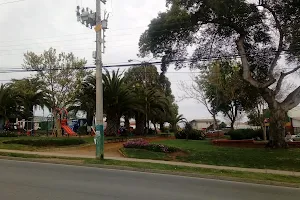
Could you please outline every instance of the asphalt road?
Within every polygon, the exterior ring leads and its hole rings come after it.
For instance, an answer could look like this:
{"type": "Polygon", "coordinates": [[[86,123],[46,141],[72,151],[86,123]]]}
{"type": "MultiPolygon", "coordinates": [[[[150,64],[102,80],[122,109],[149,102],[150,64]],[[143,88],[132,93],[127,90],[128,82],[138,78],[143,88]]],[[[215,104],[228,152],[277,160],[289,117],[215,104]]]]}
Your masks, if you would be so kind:
{"type": "Polygon", "coordinates": [[[222,200],[236,200],[240,199],[245,200],[300,200],[300,190],[281,187],[275,187],[252,184],[248,184],[224,181],[194,178],[146,173],[92,168],[50,164],[11,161],[7,160],[0,160],[0,199],[7,200],[97,200],[116,200],[120,199],[125,200],[222,200]]]}

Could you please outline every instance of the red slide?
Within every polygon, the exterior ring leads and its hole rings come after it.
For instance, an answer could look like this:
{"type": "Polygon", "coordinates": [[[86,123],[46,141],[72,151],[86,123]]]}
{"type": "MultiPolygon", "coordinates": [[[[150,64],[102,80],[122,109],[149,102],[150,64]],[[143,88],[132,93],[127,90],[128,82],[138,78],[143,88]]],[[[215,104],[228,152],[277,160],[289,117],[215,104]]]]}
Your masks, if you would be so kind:
{"type": "Polygon", "coordinates": [[[75,136],[77,135],[70,127],[66,125],[62,125],[62,128],[68,135],[75,136]]]}

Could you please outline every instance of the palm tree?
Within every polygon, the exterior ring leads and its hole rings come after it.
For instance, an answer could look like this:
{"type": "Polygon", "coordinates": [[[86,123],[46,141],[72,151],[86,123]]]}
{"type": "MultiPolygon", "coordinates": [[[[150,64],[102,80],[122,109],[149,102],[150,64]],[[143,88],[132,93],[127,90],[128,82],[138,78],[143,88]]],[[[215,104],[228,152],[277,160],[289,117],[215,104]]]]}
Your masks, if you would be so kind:
{"type": "Polygon", "coordinates": [[[175,118],[172,119],[170,123],[171,123],[173,131],[174,130],[178,129],[177,128],[177,124],[181,122],[187,122],[187,119],[182,116],[184,115],[181,114],[179,115],[173,117],[175,118]]]}
{"type": "Polygon", "coordinates": [[[12,89],[17,96],[16,99],[23,112],[23,115],[27,117],[33,117],[33,113],[39,105],[42,108],[46,107],[51,108],[48,93],[45,85],[43,81],[42,81],[37,78],[23,78],[25,79],[17,80],[12,80],[12,82],[10,85],[11,91],[12,89]]]}
{"type": "Polygon", "coordinates": [[[79,111],[84,111],[86,114],[87,119],[87,123],[88,127],[93,125],[94,114],[96,110],[96,81],[95,76],[91,75],[87,77],[86,78],[82,84],[82,86],[80,90],[77,94],[74,102],[71,102],[71,106],[67,107],[69,111],[73,111],[76,113],[79,111]]]}
{"type": "Polygon", "coordinates": [[[0,87],[0,118],[6,120],[11,117],[15,115],[17,115],[17,103],[14,97],[14,95],[13,91],[9,85],[5,84],[1,84],[0,87]]]}
{"type": "Polygon", "coordinates": [[[124,79],[119,71],[112,71],[111,75],[106,69],[106,73],[103,76],[103,82],[104,104],[104,112],[106,113],[107,121],[106,135],[115,135],[117,132],[120,125],[120,119],[124,114],[128,113],[136,108],[137,104],[137,99],[135,94],[130,90],[129,86],[124,83],[124,79]]]}
{"type": "Polygon", "coordinates": [[[149,120],[151,120],[154,124],[159,121],[159,117],[167,112],[168,112],[168,107],[169,103],[168,100],[162,93],[155,89],[149,88],[145,88],[147,89],[139,90],[135,90],[135,92],[137,92],[139,107],[144,109],[137,111],[135,117],[136,121],[136,132],[140,134],[144,132],[144,129],[145,123],[148,128],[149,126],[149,120]],[[146,116],[145,118],[146,113],[148,117],[148,121],[145,120],[146,116]]]}

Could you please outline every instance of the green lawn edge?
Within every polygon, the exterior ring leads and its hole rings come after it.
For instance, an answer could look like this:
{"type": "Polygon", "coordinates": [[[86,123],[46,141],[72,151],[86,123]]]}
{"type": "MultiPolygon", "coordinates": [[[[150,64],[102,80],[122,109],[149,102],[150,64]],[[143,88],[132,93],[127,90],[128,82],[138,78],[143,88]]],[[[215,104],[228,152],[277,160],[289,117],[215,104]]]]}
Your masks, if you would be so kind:
{"type": "Polygon", "coordinates": [[[204,178],[225,180],[242,182],[263,184],[280,186],[293,187],[300,188],[300,178],[296,176],[281,175],[264,173],[243,172],[231,170],[221,170],[200,168],[192,167],[178,166],[163,164],[149,163],[141,162],[121,161],[105,159],[105,160],[88,159],[78,158],[63,157],[47,156],[33,155],[17,153],[8,153],[0,152],[0,159],[19,160],[23,161],[38,162],[42,162],[57,164],[77,165],[81,166],[94,167],[114,169],[135,171],[177,175],[184,176],[204,178]],[[73,162],[78,161],[80,162],[73,162]]]}

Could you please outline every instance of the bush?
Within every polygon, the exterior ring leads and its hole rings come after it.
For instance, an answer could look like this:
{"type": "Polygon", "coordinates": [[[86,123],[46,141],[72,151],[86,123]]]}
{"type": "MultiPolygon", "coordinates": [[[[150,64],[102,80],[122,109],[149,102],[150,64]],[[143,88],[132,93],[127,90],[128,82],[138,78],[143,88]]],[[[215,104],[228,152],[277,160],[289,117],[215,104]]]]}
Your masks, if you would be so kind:
{"type": "Polygon", "coordinates": [[[87,126],[80,126],[78,129],[77,133],[80,135],[86,135],[87,133],[87,126]]]}
{"type": "Polygon", "coordinates": [[[181,150],[179,149],[174,147],[170,147],[165,145],[159,144],[151,144],[145,140],[143,139],[137,139],[135,140],[131,140],[123,144],[124,148],[144,149],[150,151],[157,152],[161,152],[168,153],[177,152],[181,150]]]}
{"type": "Polygon", "coordinates": [[[185,130],[180,130],[175,133],[175,138],[178,139],[182,139],[199,140],[204,140],[205,138],[205,133],[203,131],[194,129],[189,130],[183,129],[185,130]],[[187,135],[188,133],[188,137],[187,139],[187,135]]]}
{"type": "Polygon", "coordinates": [[[240,129],[236,130],[232,130],[228,132],[228,135],[230,135],[231,140],[241,140],[252,139],[256,139],[258,137],[262,139],[263,137],[263,131],[261,129],[257,130],[249,129],[240,129]]]}
{"type": "Polygon", "coordinates": [[[6,144],[18,144],[31,146],[38,147],[47,147],[51,146],[53,147],[66,146],[79,145],[87,143],[84,140],[80,139],[50,139],[44,138],[46,139],[20,139],[4,141],[3,143],[6,144]]]}
{"type": "Polygon", "coordinates": [[[6,132],[0,132],[0,137],[18,137],[19,135],[17,133],[13,132],[8,132],[4,131],[6,132]]]}

